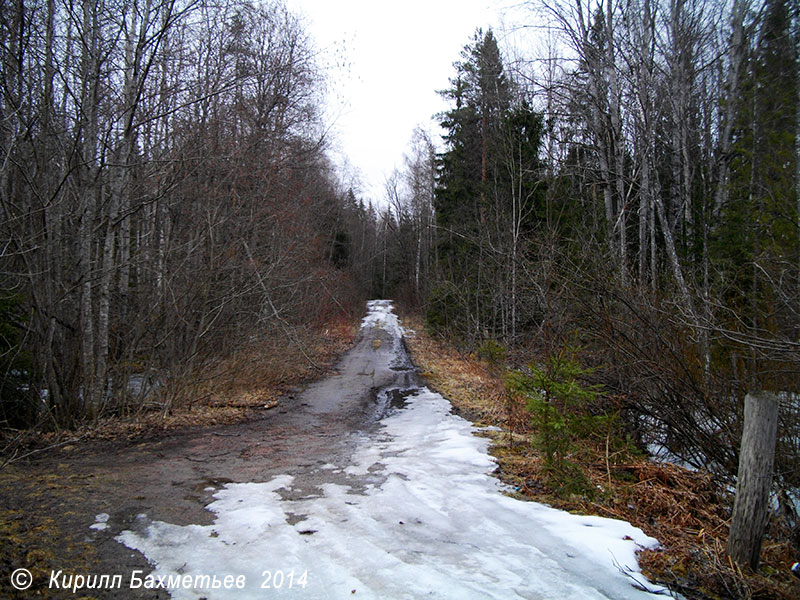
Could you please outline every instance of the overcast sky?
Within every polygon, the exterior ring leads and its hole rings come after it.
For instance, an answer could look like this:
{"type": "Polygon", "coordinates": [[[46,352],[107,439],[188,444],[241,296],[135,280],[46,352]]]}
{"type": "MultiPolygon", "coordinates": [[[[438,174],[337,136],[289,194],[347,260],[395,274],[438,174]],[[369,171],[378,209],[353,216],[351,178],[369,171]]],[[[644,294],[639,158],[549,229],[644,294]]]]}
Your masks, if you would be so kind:
{"type": "Polygon", "coordinates": [[[324,55],[319,62],[327,66],[331,85],[327,113],[334,123],[333,133],[338,143],[337,160],[342,161],[345,156],[361,181],[361,193],[365,198],[383,201],[384,181],[394,168],[402,165],[402,156],[417,125],[425,127],[438,139],[440,131],[430,117],[446,107],[436,90],[445,89],[454,72],[452,67],[477,27],[501,29],[502,6],[509,4],[508,0],[287,0],[289,7],[304,16],[307,29],[324,55]]]}

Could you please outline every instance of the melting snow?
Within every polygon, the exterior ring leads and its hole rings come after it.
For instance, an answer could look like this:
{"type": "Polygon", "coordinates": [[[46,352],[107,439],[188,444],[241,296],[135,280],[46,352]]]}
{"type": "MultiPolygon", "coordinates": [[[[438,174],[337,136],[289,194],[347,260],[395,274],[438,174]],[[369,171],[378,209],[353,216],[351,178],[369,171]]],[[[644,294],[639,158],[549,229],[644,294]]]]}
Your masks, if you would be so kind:
{"type": "Polygon", "coordinates": [[[372,300],[367,303],[368,313],[362,320],[362,328],[369,326],[376,326],[386,330],[394,338],[399,340],[403,334],[403,330],[396,315],[392,312],[392,303],[388,300],[372,300]]]}
{"type": "MultiPolygon", "coordinates": [[[[664,590],[647,582],[637,568],[636,549],[656,546],[658,542],[627,522],[591,516],[576,516],[538,503],[519,501],[503,494],[504,485],[489,474],[497,466],[487,451],[488,440],[474,435],[476,429],[467,421],[451,413],[448,401],[425,387],[411,392],[403,409],[392,411],[375,434],[365,435],[345,472],[361,485],[362,492],[343,484],[325,483],[317,496],[285,501],[279,491],[290,488],[294,478],[284,474],[264,483],[230,483],[216,493],[208,509],[216,515],[214,524],[181,526],[154,521],[142,532],[125,531],[116,539],[142,552],[155,566],[154,576],[189,575],[246,576],[247,589],[172,589],[173,598],[254,598],[259,597],[304,598],[536,598],[663,598],[664,590]],[[635,583],[651,592],[635,589],[635,583]],[[260,587],[269,584],[269,593],[260,587]]],[[[364,324],[378,325],[400,338],[401,329],[388,301],[372,302],[364,324]]],[[[331,471],[330,463],[320,469],[331,471]]]]}
{"type": "Polygon", "coordinates": [[[105,530],[109,527],[107,523],[110,517],[107,513],[100,513],[95,516],[95,523],[89,527],[90,529],[99,530],[105,530]]]}

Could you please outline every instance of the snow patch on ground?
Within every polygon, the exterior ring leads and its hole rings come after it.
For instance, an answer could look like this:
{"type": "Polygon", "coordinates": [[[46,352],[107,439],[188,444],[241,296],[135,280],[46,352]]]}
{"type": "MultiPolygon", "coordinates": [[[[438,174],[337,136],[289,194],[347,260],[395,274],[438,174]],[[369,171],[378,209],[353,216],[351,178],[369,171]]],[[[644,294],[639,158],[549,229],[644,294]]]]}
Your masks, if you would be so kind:
{"type": "Polygon", "coordinates": [[[392,311],[392,302],[389,300],[372,300],[367,302],[368,313],[362,320],[362,329],[368,326],[372,326],[382,328],[392,335],[392,337],[399,340],[403,334],[403,330],[399,323],[397,316],[392,311]]]}
{"type": "Polygon", "coordinates": [[[90,529],[102,531],[108,529],[108,521],[110,517],[107,513],[100,513],[95,516],[95,523],[90,526],[90,529]]]}
{"type": "Polygon", "coordinates": [[[503,494],[504,485],[488,474],[496,465],[486,451],[488,440],[474,436],[472,424],[450,413],[449,402],[426,388],[407,399],[407,407],[382,420],[384,427],[376,436],[366,439],[354,456],[350,474],[380,476],[362,495],[342,484],[324,484],[321,496],[291,501],[282,499],[279,491],[291,487],[292,477],[285,475],[264,483],[229,484],[215,494],[215,501],[207,507],[217,516],[212,526],[180,526],[153,521],[143,533],[123,532],[118,539],[127,546],[142,551],[156,566],[155,575],[190,574],[246,575],[246,590],[173,590],[174,598],[260,598],[264,571],[308,572],[307,586],[271,590],[278,597],[307,598],[352,598],[352,590],[366,598],[639,598],[656,597],[633,588],[634,579],[649,586],[639,572],[635,555],[637,548],[657,546],[657,541],[625,522],[598,517],[572,515],[538,503],[518,501],[503,494]],[[290,526],[289,513],[308,516],[290,526]]]}

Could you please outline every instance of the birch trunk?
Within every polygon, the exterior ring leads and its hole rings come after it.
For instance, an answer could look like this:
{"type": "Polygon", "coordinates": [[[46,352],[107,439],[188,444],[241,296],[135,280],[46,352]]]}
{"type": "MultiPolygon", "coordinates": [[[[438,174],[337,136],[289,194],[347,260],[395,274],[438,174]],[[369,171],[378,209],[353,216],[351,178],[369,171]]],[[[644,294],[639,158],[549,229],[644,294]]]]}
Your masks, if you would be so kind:
{"type": "Polygon", "coordinates": [[[94,407],[90,417],[97,418],[104,402],[108,383],[108,372],[109,335],[111,300],[111,288],[114,270],[113,259],[115,240],[115,229],[113,225],[115,211],[113,205],[106,219],[105,234],[103,244],[101,270],[99,285],[98,298],[96,340],[95,375],[93,382],[92,396],[94,403],[94,407]]]}
{"type": "Polygon", "coordinates": [[[685,305],[693,314],[691,299],[687,285],[683,276],[682,270],[676,249],[673,233],[670,226],[663,203],[657,189],[654,195],[654,200],[665,243],[667,253],[673,273],[685,305]]]}
{"type": "Polygon", "coordinates": [[[614,178],[617,197],[617,205],[616,210],[612,210],[613,228],[618,231],[619,268],[623,286],[627,285],[627,233],[626,222],[627,218],[625,209],[626,199],[624,175],[624,166],[625,152],[622,126],[620,89],[616,69],[616,56],[613,23],[613,5],[611,0],[607,0],[606,7],[606,38],[607,52],[605,69],[610,88],[609,101],[609,111],[611,119],[611,133],[614,162],[614,178]]]}
{"type": "MultiPolygon", "coordinates": [[[[736,102],[728,101],[721,116],[722,126],[718,144],[719,148],[717,181],[714,195],[713,216],[718,219],[727,200],[731,153],[733,127],[735,116],[736,102]]],[[[740,77],[745,51],[744,19],[749,4],[749,0],[735,0],[731,16],[732,32],[730,45],[728,74],[727,85],[725,91],[726,98],[732,100],[739,97],[740,77]]]]}
{"type": "Polygon", "coordinates": [[[607,131],[604,120],[604,100],[602,66],[593,55],[593,44],[590,40],[587,20],[591,15],[584,15],[582,1],[576,0],[575,5],[577,31],[569,24],[567,16],[555,10],[556,16],[564,25],[575,45],[575,50],[586,60],[588,68],[588,79],[591,105],[589,117],[589,121],[597,150],[598,161],[603,189],[605,227],[610,256],[616,255],[616,248],[614,236],[615,210],[613,198],[612,181],[609,158],[611,154],[610,144],[606,140],[607,131]]]}
{"type": "Polygon", "coordinates": [[[17,0],[14,5],[10,26],[0,28],[2,35],[0,41],[6,49],[3,70],[7,80],[4,87],[3,92],[5,102],[0,105],[0,121],[4,126],[0,127],[0,142],[5,153],[0,157],[0,192],[7,218],[12,218],[11,211],[11,204],[13,197],[13,182],[10,175],[13,162],[9,159],[13,156],[17,143],[20,126],[20,94],[21,76],[17,59],[20,49],[20,36],[23,17],[23,0],[17,0]]]}
{"type": "Polygon", "coordinates": [[[80,212],[79,241],[79,268],[81,283],[81,333],[82,383],[84,411],[93,418],[97,411],[97,400],[94,396],[95,356],[95,324],[93,310],[93,235],[95,211],[97,200],[97,170],[96,166],[98,126],[97,98],[98,90],[98,39],[96,14],[92,3],[86,1],[83,5],[83,38],[81,67],[82,91],[81,97],[83,177],[78,189],[80,212]]]}
{"type": "Polygon", "coordinates": [[[669,59],[670,71],[670,100],[672,121],[671,126],[671,158],[672,184],[670,188],[670,201],[667,212],[670,229],[675,230],[685,202],[682,159],[683,155],[682,133],[686,117],[685,113],[686,79],[683,54],[686,50],[681,37],[683,33],[681,24],[683,0],[670,0],[670,20],[671,46],[669,59]]]}
{"type": "Polygon", "coordinates": [[[650,206],[652,202],[651,196],[649,162],[649,140],[646,140],[645,156],[642,158],[641,173],[641,184],[642,188],[640,193],[639,208],[639,248],[638,265],[639,283],[644,285],[647,275],[648,238],[648,226],[650,218],[650,206]]]}
{"type": "MultiPolygon", "coordinates": [[[[653,234],[649,230],[650,216],[652,205],[652,184],[650,176],[651,153],[653,146],[653,130],[652,99],[651,94],[653,74],[652,48],[654,39],[652,14],[650,0],[644,0],[639,41],[638,95],[639,103],[642,147],[640,171],[641,185],[639,204],[639,247],[638,266],[639,282],[642,286],[646,279],[648,247],[648,233],[653,234]]],[[[654,270],[650,277],[655,277],[654,270]]]]}
{"type": "MultiPolygon", "coordinates": [[[[44,301],[47,308],[47,315],[42,353],[41,369],[48,392],[48,400],[50,407],[60,414],[66,409],[62,395],[62,383],[56,375],[55,359],[57,322],[54,316],[56,312],[56,288],[63,280],[61,264],[63,255],[62,246],[63,217],[62,198],[56,199],[55,184],[57,179],[66,178],[66,166],[62,165],[56,173],[48,174],[46,196],[55,200],[44,205],[43,210],[46,241],[44,250],[46,279],[45,285],[47,297],[44,301]]],[[[54,57],[53,53],[55,33],[55,0],[48,0],[47,5],[44,72],[45,76],[42,103],[42,129],[43,161],[49,161],[55,154],[53,139],[55,129],[53,121],[55,110],[55,102],[53,81],[55,76],[54,57]]],[[[42,164],[39,169],[46,174],[51,172],[47,165],[42,164]]]]}
{"type": "Polygon", "coordinates": [[[656,220],[655,197],[658,192],[658,187],[654,186],[649,196],[650,205],[648,210],[649,216],[649,230],[650,252],[650,271],[651,291],[654,297],[657,290],[658,259],[657,261],[656,231],[656,220]]]}

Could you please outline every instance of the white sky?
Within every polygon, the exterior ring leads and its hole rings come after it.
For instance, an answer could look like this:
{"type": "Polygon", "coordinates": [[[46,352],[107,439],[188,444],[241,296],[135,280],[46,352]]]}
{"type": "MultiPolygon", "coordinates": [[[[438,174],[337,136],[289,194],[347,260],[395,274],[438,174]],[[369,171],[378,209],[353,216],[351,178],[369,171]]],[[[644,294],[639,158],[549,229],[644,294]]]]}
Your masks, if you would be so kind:
{"type": "Polygon", "coordinates": [[[500,29],[503,8],[510,0],[396,0],[391,2],[375,0],[287,0],[288,6],[305,17],[306,27],[322,53],[320,63],[328,68],[330,86],[327,113],[333,124],[334,139],[338,141],[338,156],[333,157],[341,164],[349,163],[352,173],[361,181],[360,192],[366,198],[381,202],[384,198],[384,181],[394,168],[400,166],[415,127],[421,124],[437,142],[441,131],[431,119],[432,115],[445,109],[446,105],[436,92],[449,87],[449,78],[454,74],[452,63],[459,60],[461,48],[470,41],[476,27],[500,29]]]}

